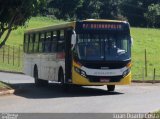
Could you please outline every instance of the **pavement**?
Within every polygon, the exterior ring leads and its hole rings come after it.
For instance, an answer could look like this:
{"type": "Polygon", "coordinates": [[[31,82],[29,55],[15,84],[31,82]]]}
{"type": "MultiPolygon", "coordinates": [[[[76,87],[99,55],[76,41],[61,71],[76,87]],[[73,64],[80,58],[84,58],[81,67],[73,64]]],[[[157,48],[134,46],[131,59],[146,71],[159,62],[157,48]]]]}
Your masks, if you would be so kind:
{"type": "Polygon", "coordinates": [[[143,83],[133,83],[128,86],[116,86],[115,92],[108,92],[106,86],[74,87],[69,90],[70,91],[65,92],[61,90],[61,86],[57,84],[50,83],[48,87],[37,87],[34,85],[34,81],[32,77],[21,74],[17,74],[5,73],[0,72],[0,80],[4,82],[9,83],[17,89],[20,90],[11,95],[1,96],[0,99],[0,112],[4,113],[8,112],[17,113],[19,112],[24,113],[77,113],[118,113],[125,113],[129,112],[136,113],[136,112],[141,113],[146,113],[155,111],[160,109],[160,83],[155,84],[143,83]]]}

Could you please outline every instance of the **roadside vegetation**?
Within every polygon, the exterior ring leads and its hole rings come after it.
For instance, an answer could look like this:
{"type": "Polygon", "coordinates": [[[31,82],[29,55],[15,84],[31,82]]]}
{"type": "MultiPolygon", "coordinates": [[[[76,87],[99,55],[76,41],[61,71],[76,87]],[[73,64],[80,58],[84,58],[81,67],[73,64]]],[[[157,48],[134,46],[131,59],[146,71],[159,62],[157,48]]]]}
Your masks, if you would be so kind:
{"type": "Polygon", "coordinates": [[[160,39],[159,41],[160,35],[160,29],[146,28],[131,28],[131,34],[134,40],[133,42],[132,51],[132,62],[133,66],[132,67],[133,79],[148,79],[152,80],[153,78],[154,69],[155,67],[156,80],[159,79],[160,79],[160,67],[159,69],[160,63],[160,39]],[[145,77],[145,50],[146,48],[147,66],[147,77],[145,77]]]}

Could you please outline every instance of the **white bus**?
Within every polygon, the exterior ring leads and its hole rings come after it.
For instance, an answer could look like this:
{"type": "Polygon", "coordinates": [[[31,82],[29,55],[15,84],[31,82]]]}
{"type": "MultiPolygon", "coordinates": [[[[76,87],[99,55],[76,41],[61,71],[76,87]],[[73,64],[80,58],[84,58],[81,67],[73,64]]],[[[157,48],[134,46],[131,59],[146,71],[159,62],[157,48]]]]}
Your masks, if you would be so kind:
{"type": "Polygon", "coordinates": [[[129,24],[125,21],[105,20],[86,20],[80,21],[67,23],[46,27],[36,29],[32,29],[25,32],[24,37],[24,73],[31,76],[35,78],[35,84],[38,85],[48,84],[48,81],[54,81],[59,82],[63,85],[73,84],[77,85],[86,86],[84,85],[91,86],[107,85],[108,91],[114,91],[116,85],[123,85],[130,84],[131,80],[131,70],[130,72],[131,64],[131,41],[129,24]]]}

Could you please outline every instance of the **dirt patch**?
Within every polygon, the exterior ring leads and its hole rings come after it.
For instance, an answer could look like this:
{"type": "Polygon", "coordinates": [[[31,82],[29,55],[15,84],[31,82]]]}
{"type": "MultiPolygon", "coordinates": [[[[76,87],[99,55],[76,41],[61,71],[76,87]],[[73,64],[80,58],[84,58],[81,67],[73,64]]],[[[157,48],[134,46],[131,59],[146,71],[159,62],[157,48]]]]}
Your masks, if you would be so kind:
{"type": "Polygon", "coordinates": [[[10,90],[12,89],[9,84],[4,83],[0,81],[0,92],[10,90]]]}
{"type": "Polygon", "coordinates": [[[6,91],[11,89],[12,88],[4,87],[0,87],[0,91],[6,91]]]}

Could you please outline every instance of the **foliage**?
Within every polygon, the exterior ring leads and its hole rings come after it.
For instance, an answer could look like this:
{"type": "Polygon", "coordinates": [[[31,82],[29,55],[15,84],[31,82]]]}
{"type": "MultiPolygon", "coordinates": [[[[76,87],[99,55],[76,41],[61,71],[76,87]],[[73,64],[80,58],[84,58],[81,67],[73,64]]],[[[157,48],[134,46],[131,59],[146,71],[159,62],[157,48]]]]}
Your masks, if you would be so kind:
{"type": "Polygon", "coordinates": [[[87,18],[91,19],[95,18],[95,19],[99,18],[104,19],[111,19],[128,20],[132,26],[138,26],[142,27],[151,26],[151,23],[153,27],[160,27],[159,23],[157,24],[158,18],[159,20],[158,13],[158,9],[159,9],[157,5],[160,4],[160,0],[72,0],[74,1],[66,0],[48,0],[51,2],[48,2],[48,7],[51,8],[53,12],[52,11],[53,16],[54,16],[59,19],[70,20],[77,19],[75,20],[89,19],[87,18]],[[152,18],[155,17],[153,18],[157,20],[154,20],[152,22],[152,18]],[[155,15],[153,16],[152,15],[153,11],[155,15]],[[154,3],[154,7],[153,9],[153,5],[154,3]],[[152,23],[155,22],[157,23],[152,23]]]}
{"type": "Polygon", "coordinates": [[[4,34],[5,35],[4,39],[1,41],[0,46],[1,48],[4,45],[8,38],[10,34],[13,29],[17,29],[20,26],[24,26],[26,21],[34,14],[32,13],[35,13],[34,9],[39,7],[37,6],[40,5],[41,1],[44,1],[42,0],[6,0],[2,1],[2,0],[0,2],[0,40],[4,34]],[[6,31],[6,35],[5,33],[6,31]]]}
{"type": "Polygon", "coordinates": [[[146,19],[147,17],[148,22],[148,26],[154,27],[155,25],[156,27],[160,26],[160,19],[159,21],[160,17],[160,4],[150,4],[152,5],[148,6],[148,11],[145,15],[146,19]]]}
{"type": "Polygon", "coordinates": [[[76,14],[78,20],[86,19],[95,18],[99,18],[99,14],[101,2],[96,0],[84,0],[82,4],[82,6],[77,9],[76,14]]]}
{"type": "Polygon", "coordinates": [[[52,0],[51,3],[50,1],[48,6],[54,8],[54,12],[53,12],[56,17],[56,18],[61,19],[66,19],[64,20],[69,19],[73,19],[75,16],[75,14],[74,14],[77,9],[81,6],[82,2],[82,0],[71,0],[73,1],[67,0],[52,0]]]}
{"type": "Polygon", "coordinates": [[[122,0],[100,0],[101,4],[100,9],[100,11],[99,15],[100,13],[100,18],[105,19],[119,19],[117,18],[121,16],[120,4],[122,3],[122,0]]]}
{"type": "Polygon", "coordinates": [[[143,14],[145,11],[145,7],[144,9],[142,0],[124,0],[124,1],[121,6],[121,8],[123,12],[122,11],[123,16],[126,16],[131,25],[132,24],[134,26],[144,26],[146,22],[144,17],[143,14]]]}

